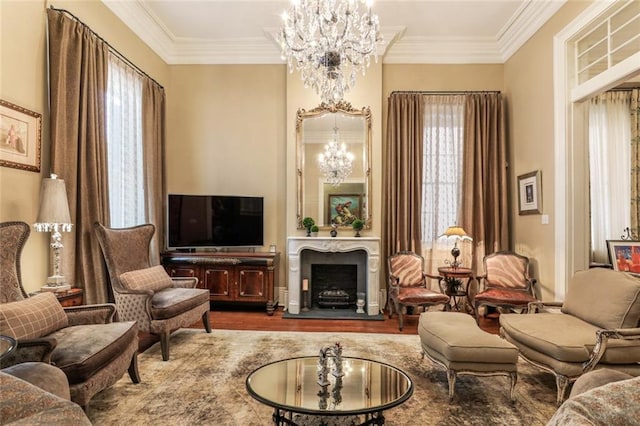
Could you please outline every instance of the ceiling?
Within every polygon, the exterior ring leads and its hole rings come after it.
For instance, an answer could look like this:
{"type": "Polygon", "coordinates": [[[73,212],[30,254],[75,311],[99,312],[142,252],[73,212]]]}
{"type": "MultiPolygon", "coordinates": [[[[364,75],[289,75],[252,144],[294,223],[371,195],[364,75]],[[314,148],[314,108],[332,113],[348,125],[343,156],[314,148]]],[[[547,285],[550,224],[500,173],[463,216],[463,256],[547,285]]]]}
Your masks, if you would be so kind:
{"type": "MultiPolygon", "coordinates": [[[[444,0],[376,0],[372,9],[379,17],[384,42],[378,52],[384,63],[503,63],[520,47],[564,4],[566,0],[468,0],[464,1],[444,0]]],[[[275,37],[281,23],[280,15],[290,4],[284,0],[101,0],[111,10],[168,64],[270,64],[283,63],[275,37]]]]}

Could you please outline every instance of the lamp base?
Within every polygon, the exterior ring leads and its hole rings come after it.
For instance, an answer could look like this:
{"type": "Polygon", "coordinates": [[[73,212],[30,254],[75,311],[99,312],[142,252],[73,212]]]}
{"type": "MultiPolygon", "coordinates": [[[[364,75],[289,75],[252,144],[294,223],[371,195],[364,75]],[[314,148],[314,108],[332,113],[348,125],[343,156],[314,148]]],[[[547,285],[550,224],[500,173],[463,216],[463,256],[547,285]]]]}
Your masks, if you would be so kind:
{"type": "Polygon", "coordinates": [[[53,285],[48,284],[42,287],[41,286],[41,291],[54,292],[60,292],[67,291],[71,289],[71,285],[67,284],[55,285],[53,285]]]}
{"type": "Polygon", "coordinates": [[[47,278],[47,284],[40,289],[43,291],[58,292],[70,290],[71,285],[66,283],[65,277],[60,275],[53,275],[47,278]]]}

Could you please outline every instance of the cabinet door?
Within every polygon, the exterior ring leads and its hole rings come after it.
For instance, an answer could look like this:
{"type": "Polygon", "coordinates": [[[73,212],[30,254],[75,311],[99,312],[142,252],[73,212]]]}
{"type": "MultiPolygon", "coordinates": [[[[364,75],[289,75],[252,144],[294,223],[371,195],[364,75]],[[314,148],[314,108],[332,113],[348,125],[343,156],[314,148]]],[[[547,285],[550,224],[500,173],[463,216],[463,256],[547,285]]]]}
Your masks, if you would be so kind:
{"type": "Polygon", "coordinates": [[[253,267],[238,267],[238,290],[237,299],[247,301],[266,301],[266,283],[263,269],[253,267]]]}
{"type": "Polygon", "coordinates": [[[231,272],[227,269],[214,267],[216,268],[207,268],[204,273],[204,277],[205,287],[209,289],[211,300],[217,299],[218,300],[228,300],[231,296],[232,283],[231,272]]]}

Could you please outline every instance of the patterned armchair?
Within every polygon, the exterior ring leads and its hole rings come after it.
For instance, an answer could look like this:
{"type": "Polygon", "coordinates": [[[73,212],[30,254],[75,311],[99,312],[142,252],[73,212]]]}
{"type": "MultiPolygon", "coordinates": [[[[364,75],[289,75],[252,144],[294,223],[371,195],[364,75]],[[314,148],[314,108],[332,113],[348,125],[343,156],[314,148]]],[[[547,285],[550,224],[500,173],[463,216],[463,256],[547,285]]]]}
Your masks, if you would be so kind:
{"type": "Polygon", "coordinates": [[[112,229],[95,222],[94,228],[104,256],[110,277],[110,281],[120,320],[137,321],[139,330],[160,336],[163,360],[168,361],[170,354],[170,333],[177,329],[190,326],[201,318],[206,332],[210,333],[209,315],[210,305],[208,289],[195,288],[198,282],[198,278],[170,278],[161,265],[151,266],[149,254],[149,246],[155,230],[155,225],[147,224],[128,228],[112,229]]]}
{"type": "Polygon", "coordinates": [[[529,276],[529,258],[510,251],[501,251],[485,256],[484,261],[485,274],[477,278],[481,285],[480,290],[474,298],[475,311],[477,318],[480,306],[489,306],[502,308],[527,310],[529,303],[537,301],[532,290],[537,281],[529,276]]]}
{"type": "Polygon", "coordinates": [[[63,371],[67,378],[71,400],[84,408],[95,394],[117,382],[128,371],[133,383],[140,383],[137,366],[138,334],[134,322],[112,322],[115,315],[115,304],[86,305],[63,308],[53,293],[46,292],[29,297],[22,286],[20,274],[20,256],[29,233],[29,226],[23,222],[6,222],[0,224],[0,274],[1,278],[0,333],[11,337],[18,342],[17,349],[2,358],[0,367],[5,368],[28,362],[43,362],[54,365],[63,371]]]}
{"type": "Polygon", "coordinates": [[[23,222],[14,221],[0,223],[0,242],[2,245],[0,252],[0,272],[0,303],[5,303],[24,299],[28,297],[22,286],[21,277],[21,256],[23,249],[30,234],[30,229],[29,225],[23,222]]]}
{"type": "Polygon", "coordinates": [[[450,300],[448,296],[439,292],[429,289],[427,282],[427,278],[440,280],[440,276],[433,276],[424,272],[424,258],[416,253],[408,251],[401,251],[389,257],[388,262],[389,279],[388,284],[388,315],[391,319],[394,309],[398,313],[399,319],[399,329],[403,330],[403,307],[425,307],[447,304],[450,300]]]}

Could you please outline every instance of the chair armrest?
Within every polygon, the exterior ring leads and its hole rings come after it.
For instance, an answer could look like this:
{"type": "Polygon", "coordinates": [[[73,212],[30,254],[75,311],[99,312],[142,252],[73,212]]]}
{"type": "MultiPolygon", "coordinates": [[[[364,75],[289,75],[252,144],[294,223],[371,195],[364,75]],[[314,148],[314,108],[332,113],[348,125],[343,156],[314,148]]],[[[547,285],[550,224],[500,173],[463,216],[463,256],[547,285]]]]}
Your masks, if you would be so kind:
{"type": "Polygon", "coordinates": [[[172,277],[171,279],[173,283],[173,287],[178,288],[196,288],[197,285],[199,280],[197,277],[172,277]]]}
{"type": "Polygon", "coordinates": [[[108,303],[106,304],[83,305],[70,307],[65,307],[64,310],[67,315],[69,322],[69,326],[92,324],[103,324],[113,322],[116,312],[116,305],[108,303]]]}
{"type": "Polygon", "coordinates": [[[26,362],[41,362],[50,363],[50,355],[57,345],[57,339],[50,337],[41,337],[43,338],[26,339],[18,340],[16,349],[9,354],[2,358],[1,364],[0,366],[3,368],[26,362]]]}
{"type": "Polygon", "coordinates": [[[539,301],[535,301],[533,302],[529,302],[528,305],[528,309],[527,313],[530,314],[534,314],[541,311],[542,310],[547,307],[562,307],[563,303],[564,302],[556,301],[547,302],[539,301]]]}
{"type": "Polygon", "coordinates": [[[596,331],[596,343],[588,361],[583,364],[583,372],[587,372],[594,369],[606,351],[608,342],[611,339],[634,340],[640,340],[640,327],[636,328],[612,329],[603,329],[596,331]]]}

